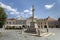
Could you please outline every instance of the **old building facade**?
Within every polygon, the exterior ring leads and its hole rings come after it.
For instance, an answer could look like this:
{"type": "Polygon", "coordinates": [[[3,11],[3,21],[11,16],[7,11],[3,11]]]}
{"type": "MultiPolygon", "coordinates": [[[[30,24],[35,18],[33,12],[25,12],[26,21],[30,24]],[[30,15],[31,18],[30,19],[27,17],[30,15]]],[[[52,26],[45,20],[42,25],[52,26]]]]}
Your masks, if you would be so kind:
{"type": "MultiPolygon", "coordinates": [[[[60,20],[56,20],[50,17],[42,19],[33,18],[35,19],[33,20],[36,20],[37,25],[41,27],[42,28],[47,28],[45,27],[53,28],[60,27],[60,20]]],[[[26,19],[21,16],[21,17],[14,19],[16,18],[7,19],[6,24],[5,22],[5,27],[8,26],[17,26],[15,27],[19,26],[23,26],[22,25],[26,26],[30,26],[31,20],[32,22],[32,17],[30,17],[26,19]]]]}
{"type": "Polygon", "coordinates": [[[7,19],[7,20],[4,26],[7,27],[8,26],[12,26],[10,27],[14,26],[19,28],[21,26],[22,28],[23,25],[26,26],[26,19],[22,18],[24,17],[20,17],[18,18],[14,19],[16,18],[7,19]]]}

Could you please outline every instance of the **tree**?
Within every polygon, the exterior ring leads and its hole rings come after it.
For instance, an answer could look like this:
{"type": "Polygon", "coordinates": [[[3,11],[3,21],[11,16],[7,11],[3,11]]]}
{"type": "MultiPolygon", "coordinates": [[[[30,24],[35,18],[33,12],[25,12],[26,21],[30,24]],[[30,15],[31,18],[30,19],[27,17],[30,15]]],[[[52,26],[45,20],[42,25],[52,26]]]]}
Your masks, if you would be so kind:
{"type": "Polygon", "coordinates": [[[5,12],[4,8],[0,7],[0,28],[2,28],[6,21],[7,17],[6,13],[5,12]]]}

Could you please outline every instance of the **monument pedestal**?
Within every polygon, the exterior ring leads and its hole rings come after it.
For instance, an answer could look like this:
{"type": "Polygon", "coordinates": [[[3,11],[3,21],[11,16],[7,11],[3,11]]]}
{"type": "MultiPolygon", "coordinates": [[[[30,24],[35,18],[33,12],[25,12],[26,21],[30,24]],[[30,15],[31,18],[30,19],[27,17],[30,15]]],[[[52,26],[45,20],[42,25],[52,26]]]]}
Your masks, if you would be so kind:
{"type": "Polygon", "coordinates": [[[35,32],[37,31],[38,27],[37,23],[35,22],[31,22],[30,25],[30,31],[35,32]]]}

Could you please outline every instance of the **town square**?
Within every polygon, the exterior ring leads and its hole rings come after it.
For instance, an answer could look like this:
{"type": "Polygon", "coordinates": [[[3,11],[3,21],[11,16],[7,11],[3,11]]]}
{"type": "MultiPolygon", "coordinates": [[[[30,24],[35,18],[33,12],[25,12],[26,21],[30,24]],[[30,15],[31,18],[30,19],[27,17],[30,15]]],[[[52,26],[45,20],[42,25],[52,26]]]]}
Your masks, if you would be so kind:
{"type": "Polygon", "coordinates": [[[52,0],[53,1],[47,0],[48,1],[42,0],[15,0],[17,1],[13,0],[3,0],[5,1],[1,0],[0,1],[0,40],[60,40],[59,36],[60,38],[60,30],[59,32],[60,28],[60,14],[58,13],[60,13],[59,9],[60,10],[59,8],[60,4],[59,6],[59,1],[57,0],[58,1],[52,0]]]}

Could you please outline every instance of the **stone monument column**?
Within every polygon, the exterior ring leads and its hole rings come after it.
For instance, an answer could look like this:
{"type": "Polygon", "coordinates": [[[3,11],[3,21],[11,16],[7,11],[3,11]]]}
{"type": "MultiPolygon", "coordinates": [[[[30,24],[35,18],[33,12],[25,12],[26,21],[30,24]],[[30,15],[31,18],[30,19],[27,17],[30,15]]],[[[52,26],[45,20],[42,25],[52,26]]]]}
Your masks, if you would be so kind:
{"type": "Polygon", "coordinates": [[[34,5],[32,5],[32,20],[30,24],[30,30],[36,32],[38,29],[37,23],[35,19],[34,18],[34,5]]]}
{"type": "Polygon", "coordinates": [[[34,20],[34,5],[32,5],[32,23],[34,20]]]}

